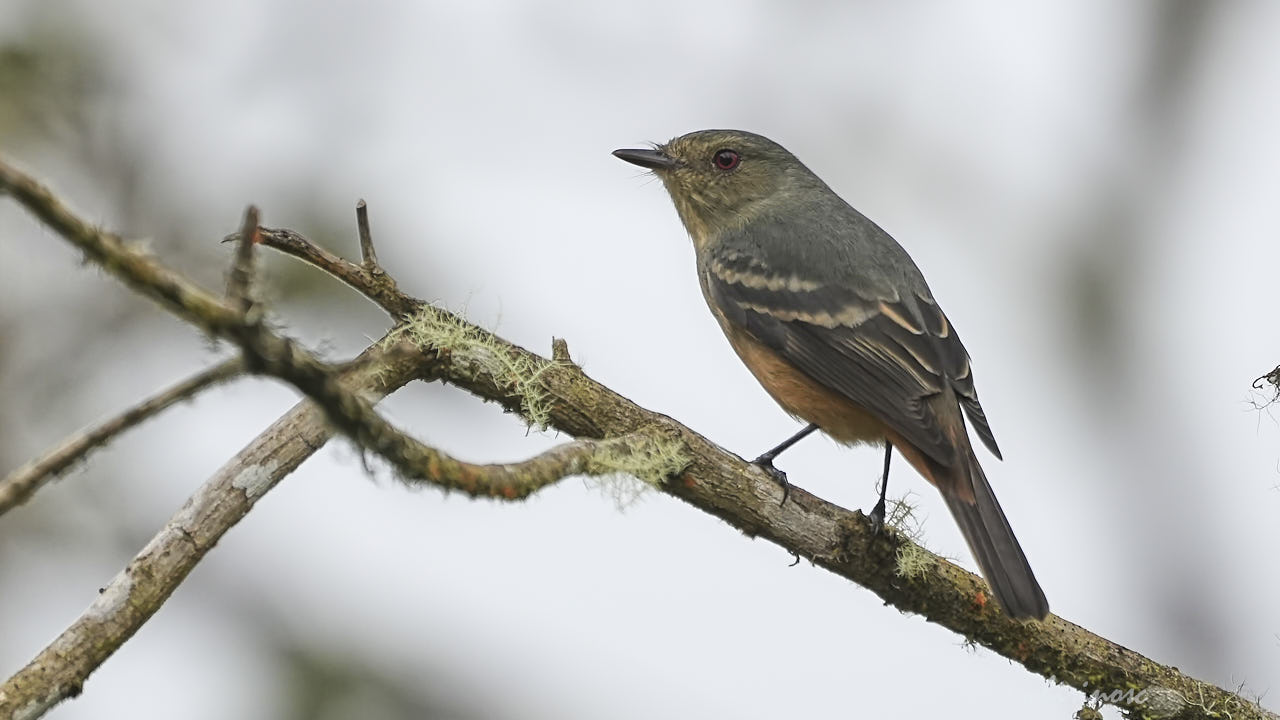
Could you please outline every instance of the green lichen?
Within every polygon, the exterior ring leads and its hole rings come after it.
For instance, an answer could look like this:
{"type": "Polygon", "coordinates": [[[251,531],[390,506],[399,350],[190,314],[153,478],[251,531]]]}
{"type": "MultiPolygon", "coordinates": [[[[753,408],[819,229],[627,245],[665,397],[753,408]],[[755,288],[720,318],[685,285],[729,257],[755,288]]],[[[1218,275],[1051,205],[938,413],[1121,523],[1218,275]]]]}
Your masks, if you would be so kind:
{"type": "Polygon", "coordinates": [[[691,461],[683,442],[672,438],[640,434],[624,437],[600,444],[598,452],[592,457],[587,470],[588,483],[613,498],[619,508],[625,508],[637,501],[648,489],[657,487],[686,468],[691,461]]]}
{"type": "Polygon", "coordinates": [[[406,340],[424,350],[437,350],[456,358],[465,358],[478,364],[491,374],[497,384],[509,387],[519,401],[519,411],[530,427],[542,430],[548,429],[551,410],[550,396],[540,378],[544,373],[563,364],[558,361],[550,361],[527,354],[510,352],[497,338],[456,315],[425,305],[420,311],[407,319],[383,340],[387,345],[406,340]]]}
{"type": "Polygon", "coordinates": [[[895,571],[898,576],[910,580],[921,578],[935,567],[937,557],[923,548],[920,544],[923,538],[922,524],[910,499],[913,493],[908,493],[899,498],[889,500],[885,523],[887,527],[905,540],[897,549],[895,571]]]}
{"type": "Polygon", "coordinates": [[[936,557],[921,546],[913,542],[905,542],[898,547],[896,555],[896,566],[895,571],[898,576],[910,580],[919,579],[934,568],[936,561],[936,557]]]}

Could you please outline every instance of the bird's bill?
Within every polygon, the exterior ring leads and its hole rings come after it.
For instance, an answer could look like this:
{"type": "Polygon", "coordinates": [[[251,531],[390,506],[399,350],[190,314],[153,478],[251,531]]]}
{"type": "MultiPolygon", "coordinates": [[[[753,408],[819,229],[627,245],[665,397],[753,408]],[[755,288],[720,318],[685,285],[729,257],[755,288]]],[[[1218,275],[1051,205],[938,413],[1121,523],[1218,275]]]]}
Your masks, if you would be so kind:
{"type": "Polygon", "coordinates": [[[677,166],[677,161],[657,150],[647,149],[618,149],[612,153],[615,157],[642,167],[655,170],[666,170],[677,166]]]}

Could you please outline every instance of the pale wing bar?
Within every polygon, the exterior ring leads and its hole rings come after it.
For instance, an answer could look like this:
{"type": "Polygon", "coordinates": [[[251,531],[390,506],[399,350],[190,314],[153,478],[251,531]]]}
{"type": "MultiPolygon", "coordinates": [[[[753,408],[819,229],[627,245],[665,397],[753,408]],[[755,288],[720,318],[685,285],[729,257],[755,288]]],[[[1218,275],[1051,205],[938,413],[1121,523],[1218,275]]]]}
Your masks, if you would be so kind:
{"type": "Polygon", "coordinates": [[[708,289],[728,319],[810,376],[867,409],[940,464],[951,466],[954,450],[925,399],[942,392],[945,382],[953,386],[977,434],[998,457],[998,450],[974,390],[967,352],[932,298],[920,298],[918,315],[900,301],[870,301],[848,290],[796,277],[771,275],[757,258],[748,262],[741,256],[709,264],[708,289]]]}

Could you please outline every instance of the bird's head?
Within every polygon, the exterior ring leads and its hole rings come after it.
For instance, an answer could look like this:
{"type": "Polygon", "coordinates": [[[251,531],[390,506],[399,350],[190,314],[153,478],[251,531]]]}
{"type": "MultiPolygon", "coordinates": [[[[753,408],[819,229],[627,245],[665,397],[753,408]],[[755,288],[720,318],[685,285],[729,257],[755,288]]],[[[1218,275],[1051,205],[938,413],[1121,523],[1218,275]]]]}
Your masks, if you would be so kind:
{"type": "Polygon", "coordinates": [[[699,246],[725,230],[743,226],[776,203],[783,203],[798,195],[797,191],[816,186],[827,191],[826,186],[785,148],[760,135],[736,130],[703,130],[683,135],[651,149],[621,149],[613,152],[616,157],[653,171],[662,181],[671,197],[686,228],[699,246]]]}

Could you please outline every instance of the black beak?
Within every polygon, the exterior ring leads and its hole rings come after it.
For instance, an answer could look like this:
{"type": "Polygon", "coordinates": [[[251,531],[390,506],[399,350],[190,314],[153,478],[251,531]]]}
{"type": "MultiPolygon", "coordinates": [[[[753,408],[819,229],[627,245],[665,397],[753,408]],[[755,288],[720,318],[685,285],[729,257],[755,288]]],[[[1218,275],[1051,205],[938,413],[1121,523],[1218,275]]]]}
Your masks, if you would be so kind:
{"type": "Polygon", "coordinates": [[[657,150],[645,149],[619,149],[612,152],[615,157],[639,166],[659,171],[672,169],[678,165],[677,161],[657,150]]]}

